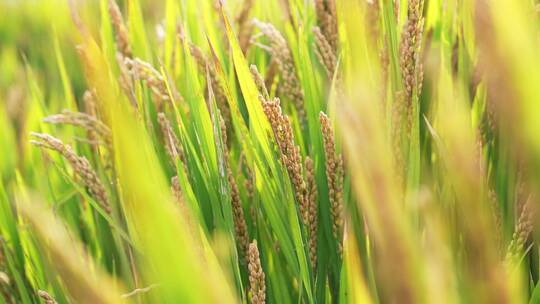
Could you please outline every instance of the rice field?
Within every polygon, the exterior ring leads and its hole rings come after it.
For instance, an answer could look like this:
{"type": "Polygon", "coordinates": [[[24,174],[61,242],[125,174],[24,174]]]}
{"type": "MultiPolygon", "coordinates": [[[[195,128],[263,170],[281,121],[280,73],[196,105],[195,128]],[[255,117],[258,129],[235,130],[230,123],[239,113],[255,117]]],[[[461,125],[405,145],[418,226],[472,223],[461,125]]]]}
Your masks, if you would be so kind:
{"type": "Polygon", "coordinates": [[[540,242],[537,228],[540,184],[540,4],[534,0],[75,0],[0,0],[0,304],[23,303],[448,303],[540,303],[540,242]]]}

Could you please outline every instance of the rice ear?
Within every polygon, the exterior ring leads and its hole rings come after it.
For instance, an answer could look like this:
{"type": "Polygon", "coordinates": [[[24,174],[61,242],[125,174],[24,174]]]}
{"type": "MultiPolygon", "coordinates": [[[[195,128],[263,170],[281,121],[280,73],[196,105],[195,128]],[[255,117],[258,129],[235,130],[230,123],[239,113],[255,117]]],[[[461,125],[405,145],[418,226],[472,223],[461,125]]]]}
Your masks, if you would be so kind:
{"type": "Polygon", "coordinates": [[[133,56],[131,48],[129,41],[129,35],[127,27],[124,21],[120,10],[115,0],[109,0],[108,2],[109,14],[111,18],[111,22],[115,31],[115,38],[118,50],[124,57],[131,58],[133,56]]]}
{"type": "Polygon", "coordinates": [[[300,216],[304,224],[308,224],[308,203],[306,197],[307,190],[303,175],[303,163],[299,148],[294,141],[294,135],[290,119],[282,113],[279,99],[271,100],[262,100],[264,112],[273,130],[275,140],[279,148],[281,161],[286,169],[294,189],[295,198],[299,206],[300,216]]]}
{"type": "Polygon", "coordinates": [[[304,105],[304,93],[299,79],[297,73],[292,56],[291,51],[284,37],[272,24],[261,22],[255,19],[254,23],[270,41],[270,48],[268,48],[278,67],[281,75],[280,90],[284,98],[293,103],[300,117],[304,120],[306,119],[304,105]]]}
{"type": "MultiPolygon", "coordinates": [[[[236,240],[238,244],[240,257],[244,260],[248,252],[249,240],[249,236],[239,191],[238,186],[229,162],[229,151],[227,145],[223,145],[224,151],[225,164],[227,175],[227,180],[229,184],[230,190],[232,209],[236,240]]],[[[221,134],[223,142],[227,142],[227,132],[224,119],[219,114],[219,121],[221,130],[221,134]]]]}
{"type": "Polygon", "coordinates": [[[68,110],[64,110],[59,114],[51,115],[43,119],[43,122],[51,124],[64,124],[76,126],[80,127],[89,132],[95,134],[101,138],[106,145],[110,148],[112,148],[112,136],[109,127],[95,117],[81,112],[73,112],[68,110]]]}
{"type": "Polygon", "coordinates": [[[39,297],[43,300],[45,304],[57,304],[56,300],[48,293],[47,292],[42,290],[38,290],[37,293],[39,297]]]}
{"type": "Polygon", "coordinates": [[[262,304],[266,303],[266,293],[265,274],[262,268],[260,260],[259,251],[256,239],[253,242],[249,244],[248,259],[249,278],[251,298],[251,304],[262,304]]]}
{"type": "Polygon", "coordinates": [[[305,161],[307,190],[306,197],[308,207],[306,219],[306,224],[308,228],[309,232],[309,250],[312,267],[315,271],[317,263],[317,248],[318,240],[317,242],[318,220],[318,209],[317,186],[315,178],[315,171],[313,162],[310,157],[306,157],[305,161]]]}
{"type": "Polygon", "coordinates": [[[343,204],[342,200],[343,168],[343,163],[342,156],[337,154],[336,151],[333,129],[329,118],[322,112],[320,112],[320,121],[323,138],[325,153],[326,174],[329,192],[329,197],[331,208],[331,214],[333,222],[333,232],[334,236],[338,242],[338,249],[341,254],[342,248],[343,224],[343,204]]]}
{"type": "Polygon", "coordinates": [[[83,184],[88,188],[88,192],[93,196],[101,207],[109,214],[112,212],[110,202],[109,195],[104,185],[91,165],[85,157],[78,156],[69,145],[67,145],[58,139],[48,134],[45,134],[32,132],[31,136],[36,139],[30,141],[31,144],[40,148],[55,151],[61,154],[70,164],[74,172],[80,179],[83,184]]]}

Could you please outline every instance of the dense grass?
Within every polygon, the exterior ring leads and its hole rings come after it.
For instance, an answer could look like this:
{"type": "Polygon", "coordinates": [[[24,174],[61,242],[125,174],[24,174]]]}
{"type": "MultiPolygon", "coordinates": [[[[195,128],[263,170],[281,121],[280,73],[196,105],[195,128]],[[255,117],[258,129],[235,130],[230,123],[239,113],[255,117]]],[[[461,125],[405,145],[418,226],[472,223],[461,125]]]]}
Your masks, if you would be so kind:
{"type": "Polygon", "coordinates": [[[540,64],[538,4],[533,1],[491,0],[325,0],[235,1],[192,0],[0,1],[0,196],[0,303],[512,303],[540,303],[540,252],[535,231],[540,180],[540,64]]]}

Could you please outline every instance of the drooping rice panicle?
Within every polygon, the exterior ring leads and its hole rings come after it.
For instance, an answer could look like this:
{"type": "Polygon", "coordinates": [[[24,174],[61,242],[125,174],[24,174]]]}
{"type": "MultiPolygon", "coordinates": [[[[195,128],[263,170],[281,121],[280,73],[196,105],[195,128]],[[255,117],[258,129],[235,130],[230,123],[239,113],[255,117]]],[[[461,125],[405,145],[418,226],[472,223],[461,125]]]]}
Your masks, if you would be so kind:
{"type": "Polygon", "coordinates": [[[283,35],[271,24],[254,20],[254,23],[260,30],[270,41],[270,46],[268,49],[276,63],[280,71],[281,79],[279,86],[280,92],[286,100],[293,102],[299,115],[303,119],[305,119],[304,98],[304,94],[296,70],[290,49],[283,35]]]}
{"type": "Polygon", "coordinates": [[[56,300],[47,292],[42,290],[38,290],[37,295],[42,299],[45,304],[57,304],[56,300]]]}
{"type": "Polygon", "coordinates": [[[131,59],[129,58],[124,58],[124,62],[134,79],[144,81],[150,89],[155,97],[156,106],[160,111],[164,101],[169,101],[174,100],[180,102],[182,99],[178,92],[174,88],[171,84],[171,92],[173,99],[171,99],[166,81],[162,75],[150,64],[138,58],[131,59]]]}
{"type": "Polygon", "coordinates": [[[261,266],[259,251],[256,239],[253,242],[249,244],[248,259],[249,281],[250,285],[251,303],[254,304],[262,304],[266,303],[266,291],[265,274],[261,266]]]}
{"type": "Polygon", "coordinates": [[[75,153],[70,146],[66,145],[58,139],[50,135],[32,132],[31,135],[36,140],[31,140],[30,143],[43,149],[47,149],[55,151],[61,154],[70,164],[75,174],[79,177],[81,182],[87,187],[88,191],[95,200],[107,213],[111,213],[111,208],[108,194],[103,184],[100,180],[97,174],[91,166],[89,162],[85,157],[81,157],[75,154],[75,153]]]}
{"type": "Polygon", "coordinates": [[[328,194],[331,206],[331,214],[333,222],[333,233],[339,245],[338,249],[341,251],[342,236],[343,230],[343,205],[342,201],[343,169],[343,162],[341,154],[336,154],[336,150],[333,130],[330,119],[322,112],[320,114],[320,121],[324,144],[325,155],[326,173],[329,192],[328,194]]]}
{"type": "Polygon", "coordinates": [[[235,233],[237,241],[239,245],[239,254],[241,258],[244,258],[247,251],[248,237],[247,225],[245,221],[244,212],[241,204],[241,200],[239,190],[231,170],[229,169],[227,172],[228,179],[231,191],[231,201],[233,212],[233,216],[235,228],[235,233]]]}
{"type": "Polygon", "coordinates": [[[116,57],[116,61],[118,65],[119,69],[119,77],[118,82],[120,87],[124,93],[128,98],[130,102],[135,109],[139,107],[138,106],[135,94],[134,83],[134,78],[132,74],[126,64],[126,59],[131,57],[124,57],[121,53],[117,53],[116,57]]]}
{"type": "Polygon", "coordinates": [[[168,100],[169,98],[168,90],[163,77],[151,64],[142,60],[138,58],[132,59],[128,58],[124,58],[124,62],[135,79],[141,80],[145,81],[150,89],[159,97],[164,100],[168,100]]]}
{"type": "Polygon", "coordinates": [[[513,235],[509,245],[508,246],[506,254],[506,261],[509,262],[516,261],[520,258],[520,254],[526,249],[525,246],[533,230],[536,217],[536,211],[537,207],[535,205],[534,196],[531,195],[524,204],[522,208],[521,212],[515,226],[513,235]]]}
{"type": "Polygon", "coordinates": [[[43,122],[54,124],[63,124],[76,126],[80,127],[85,130],[98,136],[108,147],[112,147],[112,142],[111,133],[110,129],[102,122],[95,117],[81,112],[73,112],[68,110],[64,110],[59,114],[51,115],[43,119],[43,122]]]}
{"type": "Polygon", "coordinates": [[[129,34],[127,27],[124,22],[121,12],[115,0],[109,0],[108,2],[109,14],[111,18],[111,22],[115,31],[115,39],[118,51],[122,54],[123,57],[132,58],[133,55],[129,41],[129,34]]]}
{"type": "Polygon", "coordinates": [[[332,48],[335,54],[337,53],[339,36],[338,33],[338,27],[336,11],[336,5],[334,0],[315,0],[315,7],[318,21],[321,32],[332,48]]]}
{"type": "Polygon", "coordinates": [[[335,51],[327,39],[322,33],[320,27],[314,27],[313,31],[315,38],[315,53],[319,61],[323,66],[327,75],[330,80],[333,79],[336,70],[337,58],[335,51]]]}
{"type": "MultiPolygon", "coordinates": [[[[229,184],[233,214],[233,219],[234,223],[236,240],[238,244],[239,254],[242,259],[246,257],[248,250],[249,240],[249,236],[242,206],[240,195],[240,193],[229,162],[229,153],[227,145],[223,144],[225,163],[227,178],[229,184]]],[[[222,117],[219,115],[219,121],[221,130],[222,142],[227,143],[227,133],[225,123],[222,117]]]]}
{"type": "Polygon", "coordinates": [[[287,170],[290,179],[293,185],[295,193],[295,198],[299,206],[300,213],[303,223],[307,225],[308,221],[307,217],[308,213],[308,203],[306,199],[307,188],[303,178],[302,167],[303,162],[301,158],[299,147],[295,144],[293,132],[290,120],[287,116],[283,115],[281,108],[279,98],[272,100],[262,100],[264,112],[271,125],[274,135],[277,144],[280,152],[280,157],[284,166],[287,170]]]}
{"type": "Polygon", "coordinates": [[[307,191],[306,198],[308,205],[307,225],[309,232],[309,249],[311,264],[314,270],[316,269],[317,261],[317,243],[318,217],[318,208],[317,187],[315,177],[315,171],[313,162],[310,157],[306,157],[305,162],[307,191]]]}
{"type": "Polygon", "coordinates": [[[423,64],[420,57],[421,52],[424,22],[424,18],[422,14],[423,8],[423,0],[408,0],[408,16],[401,35],[400,48],[400,67],[405,91],[406,101],[410,112],[412,100],[413,102],[413,93],[417,96],[421,93],[423,80],[423,64]]]}

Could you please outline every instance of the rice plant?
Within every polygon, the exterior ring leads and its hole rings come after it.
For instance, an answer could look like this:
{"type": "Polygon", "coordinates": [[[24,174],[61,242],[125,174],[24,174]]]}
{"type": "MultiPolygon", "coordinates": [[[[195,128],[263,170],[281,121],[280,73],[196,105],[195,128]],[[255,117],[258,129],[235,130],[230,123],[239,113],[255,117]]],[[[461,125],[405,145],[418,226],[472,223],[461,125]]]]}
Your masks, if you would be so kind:
{"type": "Polygon", "coordinates": [[[0,303],[540,303],[540,249],[537,230],[540,183],[540,5],[535,1],[497,0],[221,0],[47,0],[0,1],[0,303]]]}

